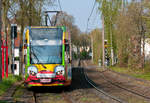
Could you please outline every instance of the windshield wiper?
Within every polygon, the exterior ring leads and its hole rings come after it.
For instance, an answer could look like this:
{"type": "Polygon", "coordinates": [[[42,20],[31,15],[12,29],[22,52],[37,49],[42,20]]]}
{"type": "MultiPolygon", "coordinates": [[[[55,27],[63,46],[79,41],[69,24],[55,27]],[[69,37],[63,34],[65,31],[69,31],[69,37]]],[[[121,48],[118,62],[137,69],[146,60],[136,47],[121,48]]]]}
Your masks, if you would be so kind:
{"type": "MultiPolygon", "coordinates": [[[[40,63],[39,59],[38,58],[34,52],[33,48],[31,47],[31,52],[35,58],[36,58],[39,63],[40,63]]],[[[44,67],[43,68],[47,69],[46,65],[45,67],[43,63],[40,64],[44,67]]],[[[31,46],[31,44],[29,45],[31,46]]]]}

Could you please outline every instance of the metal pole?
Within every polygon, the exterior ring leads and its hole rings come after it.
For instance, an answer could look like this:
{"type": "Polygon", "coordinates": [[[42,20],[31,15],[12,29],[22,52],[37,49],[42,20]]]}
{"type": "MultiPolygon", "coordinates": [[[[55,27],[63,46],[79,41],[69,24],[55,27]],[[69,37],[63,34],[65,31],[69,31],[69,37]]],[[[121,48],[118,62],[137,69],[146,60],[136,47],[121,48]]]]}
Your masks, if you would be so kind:
{"type": "MultiPolygon", "coordinates": [[[[2,4],[2,0],[0,0],[0,48],[1,48],[1,43],[2,45],[1,38],[1,23],[2,25],[1,16],[2,4]]],[[[2,64],[1,66],[2,62],[2,54],[1,49],[0,50],[0,83],[2,80],[2,64]]]]}
{"type": "Polygon", "coordinates": [[[114,65],[114,59],[113,46],[113,41],[112,43],[113,39],[112,41],[113,36],[112,38],[113,34],[112,33],[112,28],[110,28],[111,32],[110,33],[111,45],[111,65],[114,65]]]}
{"type": "MultiPolygon", "coordinates": [[[[110,28],[109,29],[110,29],[110,40],[111,40],[111,46],[110,46],[111,48],[110,49],[111,49],[111,62],[109,61],[110,63],[107,63],[110,64],[111,63],[111,65],[114,65],[114,55],[113,55],[113,41],[112,38],[113,38],[112,28],[111,25],[109,26],[110,28]]],[[[122,6],[123,6],[123,0],[122,0],[122,6]]],[[[112,19],[111,19],[111,24],[112,24],[112,19]]],[[[110,5],[110,8],[111,8],[111,5],[110,5]]],[[[108,62],[108,61],[107,62],[108,62]]]]}
{"type": "Polygon", "coordinates": [[[5,65],[4,61],[5,63],[4,58],[4,42],[1,47],[2,51],[2,80],[4,77],[4,70],[5,72],[4,68],[4,63],[5,65]]]}
{"type": "Polygon", "coordinates": [[[45,25],[48,26],[47,20],[48,14],[46,12],[45,17],[45,25]]]}
{"type": "Polygon", "coordinates": [[[62,13],[62,11],[46,11],[44,12],[45,14],[45,23],[47,27],[48,25],[48,20],[46,19],[49,19],[49,21],[51,25],[51,26],[55,26],[57,22],[57,18],[59,13],[62,13]],[[48,14],[49,13],[56,13],[56,18],[54,23],[53,24],[48,14]]]}
{"type": "Polygon", "coordinates": [[[105,37],[104,36],[104,18],[102,14],[102,26],[103,26],[102,30],[103,28],[102,33],[102,42],[103,54],[103,60],[102,58],[103,62],[102,65],[104,70],[105,66],[105,54],[104,41],[105,37]]]}
{"type": "Polygon", "coordinates": [[[93,61],[93,38],[91,34],[91,42],[92,54],[92,63],[93,61]]]}
{"type": "MultiPolygon", "coordinates": [[[[6,43],[6,78],[8,78],[8,47],[6,43]]],[[[7,40],[7,39],[6,39],[7,40]]],[[[6,41],[7,42],[7,41],[6,41]]]]}
{"type": "Polygon", "coordinates": [[[124,0],[122,0],[122,10],[124,10],[124,0]]]}
{"type": "Polygon", "coordinates": [[[15,29],[14,31],[16,25],[17,26],[16,24],[11,24],[12,32],[12,72],[14,75],[14,68],[15,70],[14,66],[15,62],[14,64],[14,33],[15,29]]]}
{"type": "MultiPolygon", "coordinates": [[[[12,72],[14,75],[14,27],[11,29],[13,29],[12,32],[13,30],[12,35],[12,72]]],[[[14,26],[13,24],[12,26],[14,26]]]]}

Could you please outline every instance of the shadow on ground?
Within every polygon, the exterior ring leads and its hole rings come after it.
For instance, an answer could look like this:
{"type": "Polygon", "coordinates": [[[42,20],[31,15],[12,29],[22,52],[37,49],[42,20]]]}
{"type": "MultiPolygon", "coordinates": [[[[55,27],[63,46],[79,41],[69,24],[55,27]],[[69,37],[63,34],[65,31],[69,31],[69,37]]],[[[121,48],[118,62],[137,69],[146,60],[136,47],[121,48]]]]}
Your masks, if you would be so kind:
{"type": "Polygon", "coordinates": [[[71,85],[66,87],[62,86],[56,87],[33,87],[28,89],[29,91],[33,91],[37,93],[58,93],[67,92],[71,92],[78,89],[85,89],[92,88],[87,82],[85,79],[83,71],[83,68],[77,67],[76,68],[72,68],[72,83],[71,85]]]}

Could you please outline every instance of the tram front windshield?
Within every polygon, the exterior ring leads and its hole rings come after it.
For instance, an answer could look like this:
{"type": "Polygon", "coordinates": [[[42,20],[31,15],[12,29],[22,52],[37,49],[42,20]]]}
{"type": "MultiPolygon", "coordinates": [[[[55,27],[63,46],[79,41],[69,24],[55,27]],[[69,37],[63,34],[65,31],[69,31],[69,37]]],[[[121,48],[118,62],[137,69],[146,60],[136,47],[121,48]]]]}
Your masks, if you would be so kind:
{"type": "Polygon", "coordinates": [[[61,28],[32,28],[30,32],[30,60],[31,64],[61,64],[62,62],[62,36],[63,32],[61,28]]]}

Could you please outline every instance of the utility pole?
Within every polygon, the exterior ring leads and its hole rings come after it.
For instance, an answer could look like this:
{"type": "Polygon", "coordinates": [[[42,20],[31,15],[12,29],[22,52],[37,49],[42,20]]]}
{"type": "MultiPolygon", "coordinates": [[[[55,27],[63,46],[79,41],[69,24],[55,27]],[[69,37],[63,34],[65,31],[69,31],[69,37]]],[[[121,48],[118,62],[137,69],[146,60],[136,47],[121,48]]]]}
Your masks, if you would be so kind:
{"type": "Polygon", "coordinates": [[[11,24],[11,39],[12,47],[11,45],[12,49],[12,73],[14,74],[15,67],[14,69],[15,65],[14,58],[15,51],[14,53],[15,47],[14,46],[15,42],[14,38],[15,40],[15,36],[17,32],[17,25],[15,24],[11,24]]]}
{"type": "Polygon", "coordinates": [[[122,11],[124,8],[124,0],[122,0],[122,11]]]}
{"type": "MultiPolygon", "coordinates": [[[[111,46],[110,44],[111,49],[110,47],[111,53],[110,52],[111,58],[111,65],[114,65],[114,59],[113,46],[113,38],[112,27],[110,24],[109,28],[110,26],[109,30],[110,28],[110,38],[111,44],[110,42],[111,46]]],[[[125,0],[122,0],[122,7],[123,5],[123,1],[125,0]]],[[[109,5],[111,9],[111,7],[113,5],[109,5]]],[[[111,19],[111,23],[112,25],[112,17],[111,19]]],[[[112,15],[112,14],[111,13],[111,15],[112,15]]],[[[108,61],[107,60],[107,62],[108,62],[108,61]]]]}
{"type": "Polygon", "coordinates": [[[122,0],[122,5],[121,3],[122,9],[123,11],[125,7],[128,2],[128,0],[122,0]]]}
{"type": "Polygon", "coordinates": [[[91,34],[91,43],[92,55],[91,54],[92,58],[92,63],[93,61],[93,38],[91,34]]]}
{"type": "Polygon", "coordinates": [[[110,27],[111,32],[110,33],[111,45],[111,65],[114,65],[114,58],[113,45],[113,39],[112,28],[110,27]]]}
{"type": "Polygon", "coordinates": [[[104,36],[104,16],[102,14],[102,44],[103,52],[103,56],[102,60],[103,64],[102,62],[103,70],[105,67],[105,54],[104,41],[105,37],[104,36]]]}
{"type": "MultiPolygon", "coordinates": [[[[1,16],[2,4],[2,0],[0,0],[0,48],[2,43],[1,40],[1,24],[2,26],[1,16]]],[[[2,57],[1,48],[0,50],[0,83],[2,80],[2,64],[1,66],[2,62],[2,57]]]]}

